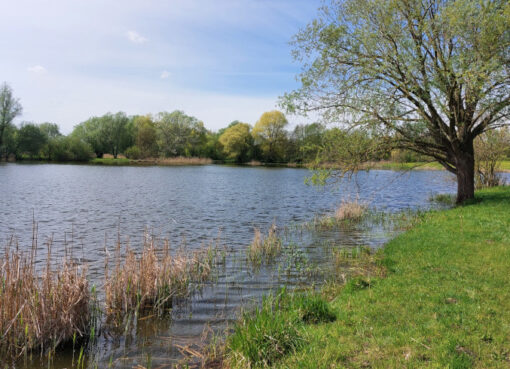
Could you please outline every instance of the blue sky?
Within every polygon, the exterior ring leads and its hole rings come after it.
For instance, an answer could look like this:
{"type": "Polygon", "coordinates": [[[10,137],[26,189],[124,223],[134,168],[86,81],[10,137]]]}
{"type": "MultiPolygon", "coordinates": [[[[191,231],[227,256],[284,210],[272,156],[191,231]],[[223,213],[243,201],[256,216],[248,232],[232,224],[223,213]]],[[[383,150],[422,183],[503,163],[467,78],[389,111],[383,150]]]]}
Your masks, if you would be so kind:
{"type": "Polygon", "coordinates": [[[236,119],[253,124],[263,112],[275,108],[278,97],[297,86],[295,79],[300,67],[292,59],[288,43],[293,35],[315,16],[321,0],[126,0],[122,1],[90,0],[17,0],[4,2],[0,7],[0,80],[9,83],[24,107],[23,116],[17,121],[54,122],[60,125],[64,133],[69,133],[74,125],[94,115],[101,115],[109,111],[124,111],[129,114],[142,114],[179,109],[204,121],[206,127],[216,130],[236,119]]]}

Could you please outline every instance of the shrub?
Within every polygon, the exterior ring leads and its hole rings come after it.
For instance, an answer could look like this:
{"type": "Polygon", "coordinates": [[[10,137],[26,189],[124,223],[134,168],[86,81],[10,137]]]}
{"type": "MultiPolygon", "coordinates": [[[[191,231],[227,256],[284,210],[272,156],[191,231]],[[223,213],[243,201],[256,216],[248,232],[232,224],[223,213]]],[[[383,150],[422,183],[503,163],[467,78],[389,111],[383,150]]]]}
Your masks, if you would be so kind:
{"type": "Polygon", "coordinates": [[[136,146],[132,146],[126,149],[124,153],[127,158],[132,159],[136,159],[134,160],[141,159],[142,157],[142,153],[140,149],[135,145],[136,146]]]}

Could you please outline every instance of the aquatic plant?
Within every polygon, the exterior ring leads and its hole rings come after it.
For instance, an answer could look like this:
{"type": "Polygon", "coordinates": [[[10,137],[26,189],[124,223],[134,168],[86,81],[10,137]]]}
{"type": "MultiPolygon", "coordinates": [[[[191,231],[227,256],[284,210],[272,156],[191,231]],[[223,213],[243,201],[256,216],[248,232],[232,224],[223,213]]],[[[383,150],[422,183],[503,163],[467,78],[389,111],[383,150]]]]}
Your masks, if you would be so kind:
{"type": "Polygon", "coordinates": [[[248,260],[252,263],[256,265],[260,265],[264,261],[269,261],[280,253],[282,248],[282,242],[281,238],[277,235],[277,227],[274,222],[269,229],[267,237],[264,238],[258,228],[255,228],[254,233],[254,237],[252,243],[249,245],[247,253],[248,253],[248,260]]]}
{"type": "Polygon", "coordinates": [[[109,259],[106,260],[105,275],[105,301],[107,318],[117,324],[122,323],[126,317],[131,317],[143,311],[152,310],[161,313],[167,308],[172,306],[173,297],[186,297],[191,293],[190,284],[194,282],[201,282],[207,279],[210,275],[214,253],[211,248],[188,253],[182,249],[172,256],[168,240],[164,240],[162,248],[158,247],[159,239],[146,234],[140,255],[127,245],[124,253],[122,253],[120,239],[117,243],[114,270],[110,273],[108,269],[109,259]]]}
{"type": "Polygon", "coordinates": [[[344,200],[336,210],[334,217],[337,221],[350,220],[360,220],[363,216],[367,210],[367,205],[359,201],[360,200],[348,201],[344,200]]]}
{"type": "Polygon", "coordinates": [[[11,239],[0,258],[0,357],[14,359],[33,351],[50,352],[60,345],[90,335],[93,318],[93,311],[94,297],[90,290],[86,276],[86,268],[78,265],[67,257],[62,258],[60,262],[51,262],[51,239],[47,245],[47,255],[46,266],[39,271],[36,267],[35,258],[37,243],[34,237],[31,252],[20,252],[17,242],[11,239]],[[10,248],[15,245],[14,249],[10,248]]]}

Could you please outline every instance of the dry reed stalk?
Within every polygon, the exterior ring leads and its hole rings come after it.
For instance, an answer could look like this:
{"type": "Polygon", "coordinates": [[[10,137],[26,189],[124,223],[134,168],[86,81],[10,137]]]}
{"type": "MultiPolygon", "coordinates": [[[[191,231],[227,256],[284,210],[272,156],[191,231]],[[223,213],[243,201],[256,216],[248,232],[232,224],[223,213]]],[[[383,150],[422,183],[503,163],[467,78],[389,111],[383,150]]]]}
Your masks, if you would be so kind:
{"type": "Polygon", "coordinates": [[[159,251],[157,239],[145,235],[142,253],[138,255],[127,246],[122,256],[120,241],[117,242],[116,263],[113,273],[109,276],[107,260],[105,274],[105,294],[106,314],[109,320],[117,324],[123,322],[126,317],[131,316],[135,313],[152,309],[158,311],[171,306],[173,297],[186,297],[190,292],[190,282],[201,282],[207,279],[211,270],[212,258],[210,252],[198,251],[191,254],[180,253],[171,256],[168,239],[164,241],[163,248],[159,251]]]}
{"type": "Polygon", "coordinates": [[[60,344],[71,341],[77,337],[84,337],[88,335],[91,321],[91,305],[92,297],[89,288],[85,269],[65,258],[57,265],[52,266],[51,259],[51,240],[48,244],[48,250],[46,267],[39,273],[35,267],[35,240],[30,254],[19,251],[17,243],[15,250],[11,250],[11,242],[5,248],[4,254],[0,258],[0,357],[14,359],[30,351],[37,350],[45,351],[54,349],[60,344]]]}
{"type": "Polygon", "coordinates": [[[367,206],[357,200],[353,201],[346,201],[344,200],[337,209],[335,213],[335,218],[338,220],[357,220],[361,219],[367,210],[367,206]]]}
{"type": "Polygon", "coordinates": [[[259,264],[264,260],[268,260],[274,257],[280,253],[282,245],[282,241],[277,234],[277,226],[273,223],[269,229],[267,237],[263,238],[261,233],[259,229],[255,227],[254,233],[254,237],[252,242],[248,248],[248,258],[252,263],[259,264]]]}

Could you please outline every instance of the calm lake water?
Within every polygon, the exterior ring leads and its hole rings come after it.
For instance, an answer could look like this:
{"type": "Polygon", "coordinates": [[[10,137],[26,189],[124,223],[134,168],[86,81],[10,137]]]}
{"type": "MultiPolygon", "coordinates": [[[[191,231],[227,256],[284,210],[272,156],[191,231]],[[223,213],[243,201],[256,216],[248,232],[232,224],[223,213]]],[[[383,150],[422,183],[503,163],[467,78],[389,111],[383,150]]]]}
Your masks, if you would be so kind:
{"type": "MultiPolygon", "coordinates": [[[[180,167],[116,167],[77,165],[52,165],[2,164],[0,168],[0,245],[6,244],[12,235],[16,236],[22,248],[30,248],[34,218],[38,225],[41,255],[45,255],[44,241],[52,237],[54,256],[62,256],[64,240],[72,244],[80,260],[88,264],[91,282],[99,286],[103,284],[105,245],[113,250],[118,231],[123,240],[129,238],[132,249],[139,246],[145,230],[169,239],[177,246],[185,240],[188,249],[197,248],[218,238],[227,251],[227,262],[216,270],[214,280],[188,302],[177,308],[165,319],[149,319],[142,322],[128,336],[113,338],[104,335],[88,353],[88,366],[106,367],[110,362],[115,368],[130,368],[151,362],[152,367],[170,367],[183,357],[178,347],[197,343],[206,325],[220,331],[233,319],[240,306],[259,300],[261,295],[283,285],[295,286],[317,282],[322,278],[297,272],[290,266],[285,276],[274,266],[267,266],[256,272],[244,263],[246,246],[252,241],[255,226],[266,231],[273,221],[282,230],[286,229],[286,240],[297,244],[300,251],[291,257],[306,257],[308,265],[319,265],[331,260],[331,253],[320,246],[327,242],[348,247],[359,245],[381,246],[392,234],[380,228],[360,229],[355,227],[317,235],[304,235],[299,226],[317,216],[333,212],[343,199],[357,197],[380,210],[393,211],[430,207],[429,198],[434,193],[454,193],[456,186],[451,175],[443,171],[416,171],[405,173],[386,171],[360,172],[355,179],[324,189],[305,185],[305,178],[311,174],[305,169],[218,166],[180,167]]],[[[72,354],[64,351],[56,357],[52,367],[70,367],[72,354]]],[[[26,367],[47,367],[46,363],[29,362],[26,367]]]]}

